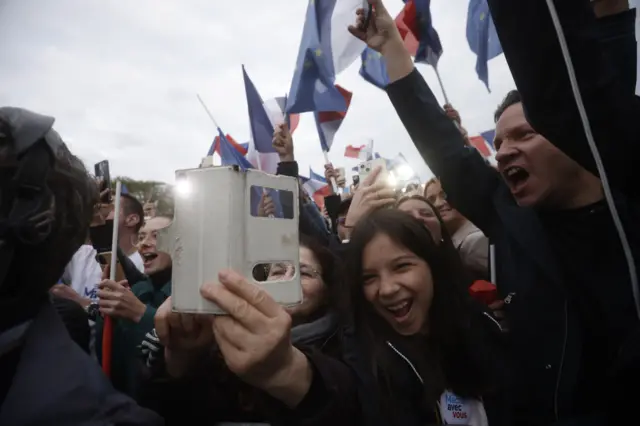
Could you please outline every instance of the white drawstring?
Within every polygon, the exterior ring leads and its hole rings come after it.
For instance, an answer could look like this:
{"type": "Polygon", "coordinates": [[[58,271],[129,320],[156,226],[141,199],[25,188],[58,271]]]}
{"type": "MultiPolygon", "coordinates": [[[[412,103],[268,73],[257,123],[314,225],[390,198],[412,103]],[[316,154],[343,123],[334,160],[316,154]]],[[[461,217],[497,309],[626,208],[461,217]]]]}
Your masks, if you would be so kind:
{"type": "Polygon", "coordinates": [[[638,281],[634,258],[625,232],[616,207],[613,198],[604,166],[593,137],[589,121],[581,95],[572,61],[562,27],[553,0],[546,0],[547,4],[558,38],[567,69],[573,93],[584,129],[588,144],[594,158],[595,164],[601,180],[606,201],[610,210],[614,224],[620,239],[628,266],[633,296],[638,317],[640,320],[640,291],[638,285],[638,281]]]}

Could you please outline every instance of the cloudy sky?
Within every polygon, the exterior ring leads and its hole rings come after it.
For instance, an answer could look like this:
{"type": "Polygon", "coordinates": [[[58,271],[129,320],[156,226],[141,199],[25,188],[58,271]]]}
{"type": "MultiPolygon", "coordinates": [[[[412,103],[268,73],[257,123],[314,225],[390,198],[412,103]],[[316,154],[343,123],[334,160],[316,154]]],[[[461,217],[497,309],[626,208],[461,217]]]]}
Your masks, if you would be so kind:
{"type": "MultiPolygon", "coordinates": [[[[224,131],[241,141],[249,140],[249,130],[241,67],[243,63],[264,99],[288,92],[296,59],[307,4],[304,0],[0,0],[0,104],[24,107],[57,117],[56,127],[76,154],[92,169],[95,162],[110,159],[112,174],[173,182],[175,169],[196,167],[210,145],[215,129],[197,101],[195,93],[200,93],[224,131]]],[[[434,26],[439,32],[444,49],[439,68],[450,100],[461,113],[464,125],[472,135],[491,128],[493,111],[502,98],[514,85],[503,55],[489,63],[491,94],[475,74],[475,57],[467,46],[465,30],[468,0],[433,0],[432,7],[434,26]]],[[[366,83],[358,74],[359,63],[355,63],[338,77],[338,83],[355,93],[349,112],[336,138],[330,157],[334,164],[352,167],[356,161],[342,158],[346,144],[360,145],[373,137],[376,151],[388,158],[402,152],[423,178],[430,174],[407,135],[384,92],[366,83]]],[[[304,171],[310,166],[320,172],[323,161],[312,116],[304,116],[295,136],[296,157],[304,171]]],[[[443,100],[433,69],[419,64],[420,70],[439,98],[443,100]]],[[[402,0],[386,0],[387,9],[395,16],[402,7],[402,0]]]]}

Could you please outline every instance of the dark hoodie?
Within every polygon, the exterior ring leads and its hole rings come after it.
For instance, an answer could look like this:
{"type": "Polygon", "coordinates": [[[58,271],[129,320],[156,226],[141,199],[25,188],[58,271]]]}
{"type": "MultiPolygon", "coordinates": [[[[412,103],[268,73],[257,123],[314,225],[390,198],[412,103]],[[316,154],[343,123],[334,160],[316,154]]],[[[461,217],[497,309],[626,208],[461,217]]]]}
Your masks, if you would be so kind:
{"type": "MultiPolygon", "coordinates": [[[[210,424],[233,424],[238,421],[244,424],[300,424],[296,418],[296,413],[265,393],[243,382],[227,369],[217,348],[202,359],[198,366],[191,369],[195,374],[179,380],[173,379],[167,376],[163,357],[164,349],[160,346],[154,331],[147,336],[148,341],[144,344],[147,363],[145,374],[146,378],[141,389],[139,403],[144,406],[152,409],[164,417],[168,425],[190,424],[190,420],[195,424],[206,418],[210,424]]],[[[318,352],[331,356],[339,356],[340,351],[338,319],[331,313],[311,322],[292,327],[291,336],[293,344],[305,352],[318,352]]]]}

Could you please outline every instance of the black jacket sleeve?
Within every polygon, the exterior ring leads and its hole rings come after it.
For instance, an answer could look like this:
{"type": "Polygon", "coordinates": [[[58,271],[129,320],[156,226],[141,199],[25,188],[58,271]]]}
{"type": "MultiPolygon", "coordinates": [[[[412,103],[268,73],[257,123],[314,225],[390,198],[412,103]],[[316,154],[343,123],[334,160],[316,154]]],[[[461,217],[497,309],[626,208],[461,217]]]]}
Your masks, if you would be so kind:
{"type": "MultiPolygon", "coordinates": [[[[604,25],[598,25],[589,0],[554,1],[566,40],[593,136],[607,172],[611,185],[629,194],[634,192],[633,166],[640,153],[640,128],[635,122],[640,112],[640,101],[629,88],[629,74],[623,70],[622,79],[614,67],[621,55],[612,46],[621,46],[622,52],[635,51],[633,20],[635,10],[604,18],[604,25]]],[[[521,95],[528,120],[534,129],[589,171],[597,174],[594,160],[590,151],[570,83],[566,65],[546,2],[537,0],[488,0],[491,12],[504,53],[517,87],[521,95]]]]}
{"type": "Polygon", "coordinates": [[[434,174],[440,179],[452,205],[483,231],[485,235],[490,236],[492,225],[497,218],[492,201],[492,196],[501,181],[499,174],[485,162],[476,149],[465,146],[463,136],[450,119],[445,115],[436,98],[419,72],[415,69],[410,75],[387,86],[387,92],[394,107],[419,152],[434,174]]]}
{"type": "MultiPolygon", "coordinates": [[[[300,200],[299,225],[299,231],[304,234],[318,239],[322,244],[329,245],[333,235],[323,226],[323,222],[318,217],[314,217],[314,212],[310,209],[304,209],[304,200],[300,200]]],[[[281,204],[283,209],[284,217],[289,218],[293,217],[293,197],[298,195],[285,192],[280,192],[280,198],[281,204]]],[[[280,162],[278,165],[277,174],[287,176],[298,178],[298,163],[294,161],[292,162],[280,162]]]]}

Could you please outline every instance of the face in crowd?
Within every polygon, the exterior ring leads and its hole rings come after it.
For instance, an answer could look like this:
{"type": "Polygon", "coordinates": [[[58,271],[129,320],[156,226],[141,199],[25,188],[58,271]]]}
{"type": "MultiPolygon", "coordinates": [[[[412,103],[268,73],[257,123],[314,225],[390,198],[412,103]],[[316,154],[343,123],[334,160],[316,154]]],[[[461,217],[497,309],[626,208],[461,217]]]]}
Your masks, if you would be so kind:
{"type": "MultiPolygon", "coordinates": [[[[299,253],[300,274],[303,296],[303,303],[292,307],[288,307],[287,310],[292,317],[296,317],[307,318],[317,312],[319,308],[323,306],[325,302],[326,287],[323,278],[323,270],[320,262],[311,249],[301,245],[299,253]]],[[[267,281],[288,280],[292,279],[295,273],[294,266],[290,264],[278,263],[271,265],[268,276],[267,281]]]]}
{"type": "Polygon", "coordinates": [[[388,324],[393,332],[405,336],[427,333],[439,340],[465,316],[464,308],[468,294],[463,286],[463,273],[452,257],[457,255],[436,242],[422,220],[395,209],[383,209],[370,214],[361,220],[352,232],[348,256],[346,279],[350,286],[350,303],[357,324],[365,327],[377,318],[388,324]]]}
{"type": "Polygon", "coordinates": [[[170,225],[171,221],[169,218],[161,217],[150,218],[141,229],[139,233],[139,250],[144,262],[144,272],[148,275],[153,275],[154,273],[168,269],[172,264],[171,258],[169,254],[163,251],[159,251],[157,247],[159,233],[170,225]]]}
{"type": "Polygon", "coordinates": [[[437,244],[442,240],[442,232],[440,223],[432,207],[423,199],[419,196],[412,196],[401,200],[397,206],[398,210],[408,213],[415,218],[424,224],[437,244]]]}
{"type": "Polygon", "coordinates": [[[434,180],[427,184],[425,191],[425,198],[436,207],[443,221],[447,227],[450,230],[458,224],[464,221],[464,217],[448,203],[446,194],[442,188],[441,184],[438,180],[434,180]]]}
{"type": "Polygon", "coordinates": [[[536,132],[526,120],[522,103],[517,101],[504,109],[497,120],[494,144],[497,151],[496,157],[498,168],[516,201],[521,206],[564,208],[578,207],[580,203],[579,199],[584,192],[585,182],[594,182],[598,188],[597,179],[552,144],[544,137],[536,132]]]}
{"type": "Polygon", "coordinates": [[[426,330],[427,324],[427,314],[433,299],[433,279],[430,268],[426,261],[422,259],[384,233],[378,233],[369,243],[363,252],[362,267],[363,290],[365,299],[371,304],[376,312],[400,335],[412,335],[426,330]]]}

